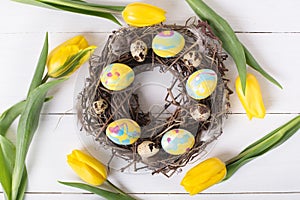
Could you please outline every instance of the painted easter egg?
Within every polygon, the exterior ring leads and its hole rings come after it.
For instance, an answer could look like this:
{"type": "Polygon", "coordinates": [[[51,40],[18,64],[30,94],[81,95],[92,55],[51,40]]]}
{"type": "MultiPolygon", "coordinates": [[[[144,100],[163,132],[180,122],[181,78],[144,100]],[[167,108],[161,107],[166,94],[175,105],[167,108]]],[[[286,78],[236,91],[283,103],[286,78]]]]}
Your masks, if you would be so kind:
{"type": "Polygon", "coordinates": [[[189,151],[193,146],[195,142],[195,138],[194,137],[190,132],[183,129],[174,129],[165,133],[161,141],[162,148],[168,153],[174,155],[179,155],[184,154],[184,153],[189,151]]]}
{"type": "Polygon", "coordinates": [[[122,90],[128,87],[134,80],[134,71],[128,66],[124,64],[118,63],[114,63],[107,66],[103,69],[101,74],[100,77],[101,82],[105,88],[110,89],[108,90],[118,91],[122,90]]]}
{"type": "Polygon", "coordinates": [[[210,69],[202,69],[195,72],[191,75],[189,77],[186,84],[186,88],[188,95],[197,100],[203,99],[211,95],[212,93],[215,89],[217,85],[217,76],[216,72],[210,69]]]}
{"type": "Polygon", "coordinates": [[[183,36],[179,33],[175,31],[162,31],[155,36],[152,42],[152,48],[155,54],[156,54],[161,57],[167,58],[169,57],[173,57],[179,53],[184,47],[185,43],[185,40],[183,36]]]}
{"type": "Polygon", "coordinates": [[[106,136],[112,141],[117,144],[122,145],[128,145],[132,144],[137,141],[141,134],[141,129],[139,125],[134,121],[133,120],[124,118],[125,119],[120,119],[113,122],[109,124],[106,130],[106,136]]]}

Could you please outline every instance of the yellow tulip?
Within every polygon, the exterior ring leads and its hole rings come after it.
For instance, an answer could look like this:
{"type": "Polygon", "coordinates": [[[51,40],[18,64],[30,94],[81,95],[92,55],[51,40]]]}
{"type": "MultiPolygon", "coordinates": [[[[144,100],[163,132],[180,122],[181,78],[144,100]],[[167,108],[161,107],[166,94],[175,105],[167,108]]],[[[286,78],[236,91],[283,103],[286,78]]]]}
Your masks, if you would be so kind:
{"type": "Polygon", "coordinates": [[[126,23],[132,26],[141,27],[145,26],[149,26],[163,22],[166,19],[165,14],[166,12],[162,9],[155,6],[149,4],[136,2],[137,3],[131,3],[126,6],[122,13],[123,18],[126,23]]]}
{"type": "Polygon", "coordinates": [[[68,77],[74,72],[85,62],[89,59],[91,52],[97,47],[95,46],[89,46],[87,41],[83,36],[79,35],[72,38],[66,41],[51,51],[48,57],[47,64],[48,72],[48,76],[53,78],[68,77]]]}
{"type": "Polygon", "coordinates": [[[72,153],[67,156],[67,161],[68,163],[78,176],[84,181],[92,185],[101,185],[107,178],[107,172],[106,168],[103,164],[93,157],[86,154],[79,150],[73,150],[72,153]]]}
{"type": "Polygon", "coordinates": [[[236,80],[236,84],[235,82],[236,87],[236,91],[238,95],[239,99],[243,106],[246,112],[248,117],[250,120],[254,117],[260,118],[264,118],[266,112],[262,97],[262,96],[259,84],[255,76],[249,73],[248,72],[246,79],[246,85],[245,96],[243,93],[241,86],[241,82],[239,76],[236,80]]]}
{"type": "Polygon", "coordinates": [[[190,195],[194,195],[200,192],[221,181],[226,175],[226,167],[224,163],[219,159],[215,157],[214,158],[210,158],[200,163],[188,171],[181,182],[181,184],[190,195]]]}

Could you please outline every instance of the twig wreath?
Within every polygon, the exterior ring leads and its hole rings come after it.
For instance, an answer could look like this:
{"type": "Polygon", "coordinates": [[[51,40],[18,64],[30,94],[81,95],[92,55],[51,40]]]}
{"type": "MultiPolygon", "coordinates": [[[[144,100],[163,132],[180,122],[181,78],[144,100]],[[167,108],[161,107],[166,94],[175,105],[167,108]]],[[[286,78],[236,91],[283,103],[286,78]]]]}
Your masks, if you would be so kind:
{"type": "MultiPolygon", "coordinates": [[[[112,153],[108,166],[115,157],[125,159],[129,163],[121,169],[123,171],[130,166],[136,171],[147,168],[154,173],[162,173],[169,177],[203,152],[207,146],[222,134],[222,126],[224,118],[228,112],[229,104],[229,95],[233,92],[227,87],[228,80],[225,76],[227,70],[223,63],[227,56],[223,53],[221,44],[217,37],[212,33],[208,24],[200,21],[196,22],[189,19],[185,26],[173,25],[160,25],[139,28],[131,27],[124,27],[112,33],[109,37],[100,55],[93,55],[90,61],[89,76],[86,80],[84,88],[78,97],[78,117],[83,129],[94,137],[101,147],[111,149],[112,153]],[[147,92],[142,75],[154,71],[163,76],[168,73],[172,76],[171,81],[163,84],[164,98],[164,104],[145,108],[144,104],[148,99],[142,96],[147,92]],[[137,163],[142,163],[143,167],[137,167],[137,163]]],[[[153,92],[149,94],[153,96],[159,95],[153,92]]]]}

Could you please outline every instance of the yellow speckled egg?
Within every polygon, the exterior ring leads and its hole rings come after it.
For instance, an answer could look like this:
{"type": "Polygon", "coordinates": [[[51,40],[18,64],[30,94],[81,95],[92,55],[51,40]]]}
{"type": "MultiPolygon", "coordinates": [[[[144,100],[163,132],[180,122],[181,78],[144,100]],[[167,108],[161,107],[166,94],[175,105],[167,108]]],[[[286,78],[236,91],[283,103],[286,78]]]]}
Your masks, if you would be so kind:
{"type": "Polygon", "coordinates": [[[184,47],[185,43],[185,40],[183,36],[179,33],[175,31],[169,30],[171,31],[163,31],[157,34],[154,38],[152,42],[152,48],[155,54],[161,57],[167,58],[169,57],[173,57],[179,53],[184,47]]]}
{"type": "Polygon", "coordinates": [[[174,155],[179,155],[183,154],[187,152],[194,146],[195,140],[194,136],[188,131],[183,129],[174,129],[165,133],[161,141],[162,148],[168,153],[174,155]]]}
{"type": "Polygon", "coordinates": [[[210,69],[202,69],[195,72],[191,75],[189,77],[186,84],[186,88],[188,95],[197,100],[203,99],[211,95],[212,93],[215,89],[217,85],[217,76],[216,72],[210,69]]]}
{"type": "Polygon", "coordinates": [[[101,74],[100,77],[101,82],[105,88],[106,88],[113,91],[119,91],[124,89],[128,87],[134,80],[134,71],[128,66],[124,64],[118,63],[114,63],[107,66],[103,69],[101,74]]]}
{"type": "Polygon", "coordinates": [[[141,129],[139,125],[133,120],[124,118],[125,119],[120,119],[113,122],[109,124],[106,130],[106,136],[112,141],[117,144],[122,145],[128,145],[132,144],[137,141],[141,134],[141,129]]]}

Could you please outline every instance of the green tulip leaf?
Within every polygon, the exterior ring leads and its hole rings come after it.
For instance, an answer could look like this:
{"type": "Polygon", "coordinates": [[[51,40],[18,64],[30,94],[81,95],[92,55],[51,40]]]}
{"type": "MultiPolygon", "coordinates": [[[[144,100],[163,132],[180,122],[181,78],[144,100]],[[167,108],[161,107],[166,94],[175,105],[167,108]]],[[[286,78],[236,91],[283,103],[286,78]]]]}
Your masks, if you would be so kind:
{"type": "Polygon", "coordinates": [[[242,166],[255,158],[264,154],[275,148],[280,145],[286,141],[297,132],[300,128],[300,115],[297,116],[285,124],[271,132],[262,138],[247,147],[239,154],[228,161],[226,162],[227,174],[225,178],[222,180],[226,180],[229,178],[242,166]]]}
{"type": "MultiPolygon", "coordinates": [[[[0,135],[1,135],[5,136],[8,129],[16,118],[23,112],[25,105],[25,101],[21,101],[11,107],[1,114],[0,119],[0,135]]],[[[27,96],[28,96],[31,91],[37,87],[42,83],[42,78],[44,73],[45,67],[47,61],[48,47],[48,33],[46,33],[46,35],[43,47],[41,52],[40,55],[36,69],[29,88],[27,96]]]]}
{"type": "Polygon", "coordinates": [[[186,1],[198,16],[202,20],[208,22],[212,29],[214,33],[222,42],[222,46],[233,59],[236,65],[241,82],[243,93],[245,93],[246,83],[246,73],[247,75],[246,66],[246,59],[243,47],[233,30],[227,21],[219,15],[201,0],[186,0],[186,1]]]}
{"type": "Polygon", "coordinates": [[[121,25],[119,21],[114,17],[114,14],[120,14],[124,10],[124,6],[118,6],[102,5],[91,3],[86,2],[81,0],[12,0],[18,2],[32,5],[51,9],[68,11],[71,12],[95,16],[108,19],[114,22],[119,25],[121,25]]]}
{"type": "Polygon", "coordinates": [[[21,114],[24,109],[25,105],[25,101],[22,101],[14,105],[2,113],[0,117],[0,135],[5,136],[7,132],[7,131],[15,119],[21,114]]]}
{"type": "Polygon", "coordinates": [[[20,184],[18,191],[17,197],[16,200],[24,200],[24,198],[27,186],[28,178],[27,171],[25,167],[23,174],[20,184]]]}
{"type": "MultiPolygon", "coordinates": [[[[0,115],[0,135],[5,136],[7,132],[7,131],[13,122],[23,111],[25,107],[26,102],[24,100],[17,103],[5,111],[0,115]]],[[[50,101],[53,97],[52,96],[46,98],[45,101],[46,102],[50,101]]]]}
{"type": "MultiPolygon", "coordinates": [[[[16,152],[14,144],[6,138],[0,135],[0,164],[1,168],[0,173],[0,182],[2,186],[7,200],[11,200],[12,188],[11,190],[12,177],[15,161],[15,152],[16,152]]],[[[25,168],[23,175],[20,186],[19,191],[23,191],[22,192],[19,199],[18,197],[17,200],[22,200],[24,199],[24,195],[27,184],[27,172],[25,168]]]]}
{"type": "Polygon", "coordinates": [[[46,4],[37,0],[11,0],[13,1],[25,4],[36,6],[50,9],[56,9],[56,8],[51,6],[51,5],[46,4]]]}
{"type": "Polygon", "coordinates": [[[243,45],[244,50],[246,58],[246,61],[249,66],[260,73],[262,75],[271,82],[276,85],[280,88],[282,89],[283,88],[279,82],[277,81],[262,68],[255,59],[247,48],[243,45]]]}
{"type": "Polygon", "coordinates": [[[0,164],[1,168],[0,173],[0,182],[1,184],[7,199],[11,199],[11,192],[12,194],[11,185],[12,181],[11,176],[12,178],[12,173],[14,166],[15,152],[15,148],[13,144],[6,138],[1,135],[0,136],[0,164]]]}
{"type": "MultiPolygon", "coordinates": [[[[104,5],[98,4],[86,2],[82,0],[58,0],[58,2],[67,2],[71,3],[78,2],[78,4],[80,4],[84,6],[86,5],[89,6],[97,8],[101,8],[104,10],[101,12],[111,13],[115,13],[117,12],[118,14],[124,10],[125,8],[125,6],[120,6],[104,5]]],[[[54,0],[49,0],[52,1],[54,0]]]]}
{"type": "Polygon", "coordinates": [[[121,25],[121,24],[114,15],[113,15],[109,13],[97,11],[97,10],[101,9],[102,11],[102,8],[92,7],[92,8],[88,10],[79,8],[77,8],[66,6],[54,4],[49,3],[51,6],[56,8],[57,9],[71,12],[76,13],[93,16],[104,18],[110,20],[115,23],[119,25],[121,25]]]}
{"type": "Polygon", "coordinates": [[[69,186],[85,190],[91,192],[107,199],[108,200],[134,200],[134,198],[133,198],[128,195],[125,196],[125,195],[119,193],[115,193],[110,191],[104,190],[97,187],[92,186],[82,183],[69,182],[65,182],[59,181],[59,183],[69,186]]]}
{"type": "Polygon", "coordinates": [[[16,152],[15,166],[12,177],[12,195],[13,199],[16,199],[22,178],[25,164],[26,155],[30,144],[34,134],[38,126],[40,114],[45,98],[47,91],[53,87],[66,79],[57,79],[59,80],[54,80],[50,82],[45,83],[41,85],[32,91],[27,98],[25,108],[21,115],[19,122],[17,131],[16,152]]]}
{"type": "Polygon", "coordinates": [[[48,52],[48,33],[46,33],[46,34],[42,50],[40,54],[40,55],[36,68],[34,75],[32,79],[31,84],[29,88],[27,96],[31,93],[30,92],[40,85],[42,84],[43,80],[43,75],[44,73],[47,60],[48,52]]]}

